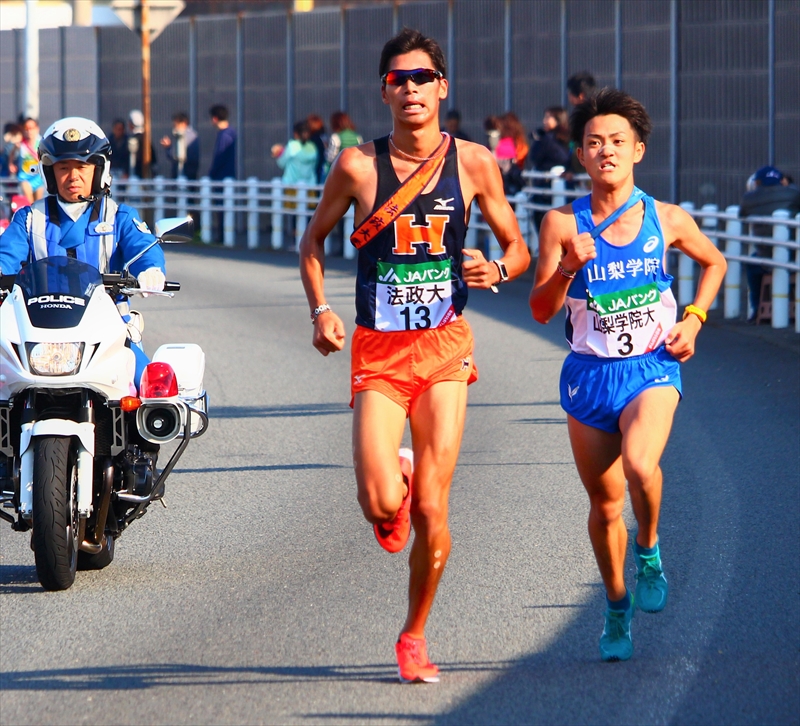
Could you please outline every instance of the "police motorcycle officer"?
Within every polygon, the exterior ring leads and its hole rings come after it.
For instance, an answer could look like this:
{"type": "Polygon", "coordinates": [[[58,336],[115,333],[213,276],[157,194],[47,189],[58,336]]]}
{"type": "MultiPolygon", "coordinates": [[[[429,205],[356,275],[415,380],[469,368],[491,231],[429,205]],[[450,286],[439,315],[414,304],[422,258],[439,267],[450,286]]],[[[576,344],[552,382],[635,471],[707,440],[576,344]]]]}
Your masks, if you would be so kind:
{"type": "MultiPolygon", "coordinates": [[[[47,195],[30,206],[19,209],[14,215],[6,231],[0,238],[0,275],[15,275],[23,264],[54,256],[68,256],[96,267],[101,273],[118,272],[131,260],[130,271],[136,278],[142,291],[162,291],[165,283],[165,260],[160,245],[151,246],[155,238],[133,208],[125,204],[118,204],[111,198],[110,143],[98,125],[89,119],[78,117],[67,117],[53,123],[46,131],[39,144],[40,173],[44,179],[47,195]]],[[[125,301],[117,306],[132,331],[130,346],[136,357],[135,383],[138,387],[141,375],[149,361],[140,345],[141,336],[136,329],[138,315],[131,316],[125,301]]]]}

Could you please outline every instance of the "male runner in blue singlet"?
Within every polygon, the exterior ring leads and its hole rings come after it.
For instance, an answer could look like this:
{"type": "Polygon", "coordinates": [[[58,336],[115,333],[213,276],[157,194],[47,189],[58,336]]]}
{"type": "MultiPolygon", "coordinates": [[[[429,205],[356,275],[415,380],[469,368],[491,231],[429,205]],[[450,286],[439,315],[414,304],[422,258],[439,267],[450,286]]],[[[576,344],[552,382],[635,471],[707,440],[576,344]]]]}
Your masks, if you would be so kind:
{"type": "Polygon", "coordinates": [[[393,553],[405,548],[412,525],[416,535],[411,549],[408,614],[395,647],[401,681],[438,681],[438,668],[428,660],[424,635],[425,624],[450,551],[450,536],[447,521],[449,491],[464,426],[468,384],[477,379],[470,327],[461,316],[470,287],[487,288],[523,273],[530,257],[513,212],[505,198],[497,163],[486,148],[439,133],[439,105],[448,92],[444,57],[436,41],[407,28],[385,45],[380,59],[381,94],[393,117],[392,134],[343,151],[331,169],[320,203],[300,244],[301,272],[314,326],[313,345],[325,356],[344,347],[344,324],[326,302],[323,281],[324,239],[353,203],[357,228],[352,238],[359,250],[356,290],[356,328],[352,340],[353,452],[359,503],[381,546],[393,553]],[[479,250],[463,248],[471,201],[476,200],[505,253],[500,261],[488,262],[479,250]],[[407,417],[410,423],[413,451],[403,450],[397,459],[407,417]]]}
{"type": "Polygon", "coordinates": [[[724,257],[700,231],[691,216],[679,207],[655,201],[634,186],[633,167],[642,159],[651,124],[643,105],[620,90],[605,89],[577,107],[569,119],[578,157],[592,180],[592,194],[546,214],[540,230],[540,257],[529,302],[535,319],[546,324],[563,305],[567,308],[566,332],[571,351],[563,366],[560,386],[575,463],[590,500],[589,533],[608,599],[605,626],[600,642],[601,657],[607,661],[627,660],[633,654],[630,625],[635,606],[646,612],[660,612],[666,604],[668,589],[661,562],[657,531],[663,477],[659,464],[681,394],[680,365],[694,354],[696,338],[727,269],[724,257]],[[668,249],[672,245],[700,264],[702,271],[693,305],[686,306],[682,321],[676,323],[676,304],[665,268],[668,249]],[[638,528],[633,546],[637,584],[632,596],[623,582],[628,533],[622,518],[626,479],[638,528]]]}

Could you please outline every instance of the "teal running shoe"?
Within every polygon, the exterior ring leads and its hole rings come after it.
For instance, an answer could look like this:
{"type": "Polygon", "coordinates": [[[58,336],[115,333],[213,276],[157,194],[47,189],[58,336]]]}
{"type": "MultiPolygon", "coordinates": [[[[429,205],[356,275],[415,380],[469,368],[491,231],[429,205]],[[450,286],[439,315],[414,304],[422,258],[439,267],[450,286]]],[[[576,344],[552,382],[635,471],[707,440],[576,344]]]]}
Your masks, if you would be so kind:
{"type": "Polygon", "coordinates": [[[636,596],[631,595],[631,605],[626,611],[607,609],[605,615],[605,623],[604,630],[599,642],[600,653],[603,661],[608,662],[625,661],[631,658],[633,651],[631,632],[631,622],[635,609],[634,601],[636,596]]]}
{"type": "Polygon", "coordinates": [[[637,569],[635,595],[637,606],[643,611],[649,613],[656,613],[662,611],[667,603],[668,591],[668,583],[663,573],[658,544],[654,555],[644,556],[637,553],[637,547],[634,539],[633,553],[637,569]]]}

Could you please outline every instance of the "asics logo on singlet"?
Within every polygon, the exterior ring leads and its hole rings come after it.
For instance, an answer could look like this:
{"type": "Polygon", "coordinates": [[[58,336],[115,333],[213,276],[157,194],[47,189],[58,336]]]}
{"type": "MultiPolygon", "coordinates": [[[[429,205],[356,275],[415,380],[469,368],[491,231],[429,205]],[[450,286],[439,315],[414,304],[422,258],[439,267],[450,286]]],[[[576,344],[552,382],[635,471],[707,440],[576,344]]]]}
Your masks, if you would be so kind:
{"type": "Polygon", "coordinates": [[[577,393],[580,387],[581,386],[575,386],[577,387],[573,388],[568,384],[568,394],[571,402],[573,398],[577,393]]]}
{"type": "Polygon", "coordinates": [[[661,240],[656,236],[650,236],[643,246],[643,252],[648,253],[654,250],[661,240]]]}
{"type": "Polygon", "coordinates": [[[434,201],[438,203],[434,207],[434,211],[454,211],[454,206],[447,206],[456,198],[436,198],[434,201]]]}

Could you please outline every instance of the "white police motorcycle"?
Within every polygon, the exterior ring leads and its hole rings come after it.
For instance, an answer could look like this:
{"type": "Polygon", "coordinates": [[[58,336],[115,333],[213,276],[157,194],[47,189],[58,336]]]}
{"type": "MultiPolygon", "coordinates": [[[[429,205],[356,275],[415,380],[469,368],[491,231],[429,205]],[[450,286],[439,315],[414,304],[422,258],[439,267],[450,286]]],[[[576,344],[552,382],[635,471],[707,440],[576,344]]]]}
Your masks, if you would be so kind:
{"type": "MultiPolygon", "coordinates": [[[[133,312],[129,324],[122,319],[116,303],[139,293],[137,279],[128,272],[129,262],[122,273],[102,274],[95,267],[68,257],[50,257],[28,264],[17,275],[0,309],[0,516],[22,533],[30,529],[38,579],[46,590],[63,590],[72,586],[77,569],[102,569],[113,561],[115,542],[125,528],[164,495],[164,482],[191,440],[205,432],[208,424],[206,392],[203,388],[204,352],[195,344],[161,345],[143,374],[138,393],[134,382],[135,358],[130,346],[141,340],[142,318],[133,312]],[[177,445],[162,470],[156,464],[161,446],[173,442],[177,445]]],[[[156,243],[191,240],[191,218],[163,220],[156,226],[156,243]]],[[[171,297],[181,285],[167,282],[163,294],[171,297]]]]}

